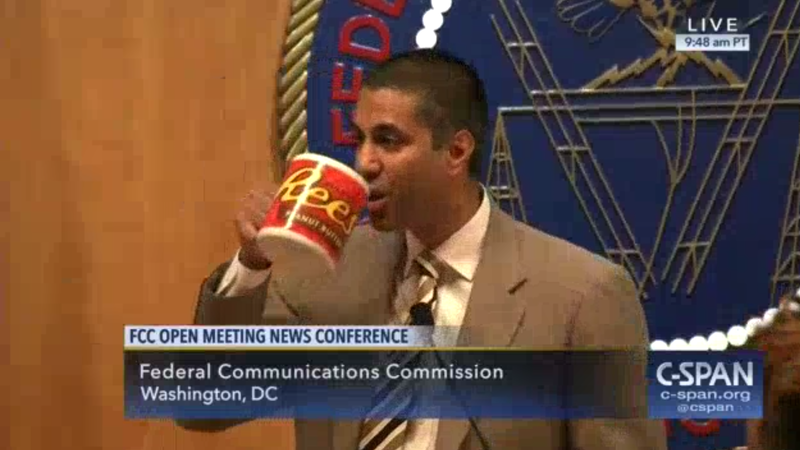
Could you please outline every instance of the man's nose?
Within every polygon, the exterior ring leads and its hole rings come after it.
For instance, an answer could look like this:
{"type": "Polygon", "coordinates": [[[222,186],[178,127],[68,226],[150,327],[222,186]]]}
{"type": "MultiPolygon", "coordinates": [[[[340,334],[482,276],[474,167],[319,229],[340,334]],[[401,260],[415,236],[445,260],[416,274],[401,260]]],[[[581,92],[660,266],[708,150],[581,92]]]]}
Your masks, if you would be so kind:
{"type": "Polygon", "coordinates": [[[380,172],[381,168],[381,164],[376,149],[367,142],[363,143],[357,148],[355,161],[356,171],[363,177],[368,180],[376,178],[380,172]]]}

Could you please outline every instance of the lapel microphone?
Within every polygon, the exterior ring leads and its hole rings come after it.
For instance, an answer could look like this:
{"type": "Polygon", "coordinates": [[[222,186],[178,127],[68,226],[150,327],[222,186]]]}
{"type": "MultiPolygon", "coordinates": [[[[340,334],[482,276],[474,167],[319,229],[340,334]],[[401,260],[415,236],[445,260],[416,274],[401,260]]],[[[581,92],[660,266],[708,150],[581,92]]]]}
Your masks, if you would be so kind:
{"type": "Polygon", "coordinates": [[[424,326],[432,327],[434,324],[434,319],[431,304],[435,299],[428,303],[417,303],[412,306],[410,310],[411,325],[424,326]]]}

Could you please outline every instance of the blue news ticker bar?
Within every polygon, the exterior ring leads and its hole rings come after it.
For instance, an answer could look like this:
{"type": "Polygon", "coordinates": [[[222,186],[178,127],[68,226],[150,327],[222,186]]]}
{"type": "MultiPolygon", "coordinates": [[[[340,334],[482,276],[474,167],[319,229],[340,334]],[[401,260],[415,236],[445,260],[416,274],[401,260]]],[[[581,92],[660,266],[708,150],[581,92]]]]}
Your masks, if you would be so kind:
{"type": "Polygon", "coordinates": [[[411,350],[381,351],[282,350],[278,351],[177,351],[131,350],[125,351],[125,409],[127,418],[230,419],[266,418],[363,419],[371,408],[375,391],[389,379],[408,379],[418,399],[408,418],[497,418],[514,419],[653,418],[732,419],[760,418],[762,414],[763,365],[760,352],[649,352],[646,368],[642,354],[629,352],[493,350],[425,351],[415,373],[390,364],[389,358],[411,350]],[[626,381],[647,371],[648,384],[637,391],[626,381]]]}

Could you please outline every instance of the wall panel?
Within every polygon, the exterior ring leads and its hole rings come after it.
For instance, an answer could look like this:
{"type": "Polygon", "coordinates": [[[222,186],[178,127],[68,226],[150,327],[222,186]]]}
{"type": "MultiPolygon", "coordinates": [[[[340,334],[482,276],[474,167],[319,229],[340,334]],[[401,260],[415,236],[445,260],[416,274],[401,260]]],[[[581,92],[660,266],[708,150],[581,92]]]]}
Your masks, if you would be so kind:
{"type": "Polygon", "coordinates": [[[9,218],[3,225],[9,251],[4,253],[4,290],[7,294],[10,371],[10,448],[15,449],[214,449],[263,448],[268,435],[270,448],[290,448],[291,424],[258,422],[215,436],[182,432],[169,422],[127,421],[123,419],[121,333],[124,323],[186,323],[190,320],[200,281],[217,264],[235,252],[232,218],[239,198],[253,186],[270,182],[275,165],[271,151],[275,80],[289,5],[289,0],[192,1],[122,0],[6,0],[3,4],[3,102],[0,106],[4,153],[12,159],[3,171],[10,188],[3,190],[9,218]]]}

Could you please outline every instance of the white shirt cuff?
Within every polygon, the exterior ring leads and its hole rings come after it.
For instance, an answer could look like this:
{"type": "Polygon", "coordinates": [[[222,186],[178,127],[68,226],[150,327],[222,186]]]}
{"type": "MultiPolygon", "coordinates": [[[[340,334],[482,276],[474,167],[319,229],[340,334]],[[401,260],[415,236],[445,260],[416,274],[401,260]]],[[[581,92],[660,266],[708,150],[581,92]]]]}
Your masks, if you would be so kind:
{"type": "Polygon", "coordinates": [[[220,282],[216,291],[218,295],[226,297],[233,297],[245,293],[266,281],[269,275],[270,270],[253,270],[246,267],[239,261],[239,251],[237,251],[232,260],[226,272],[220,282]]]}

